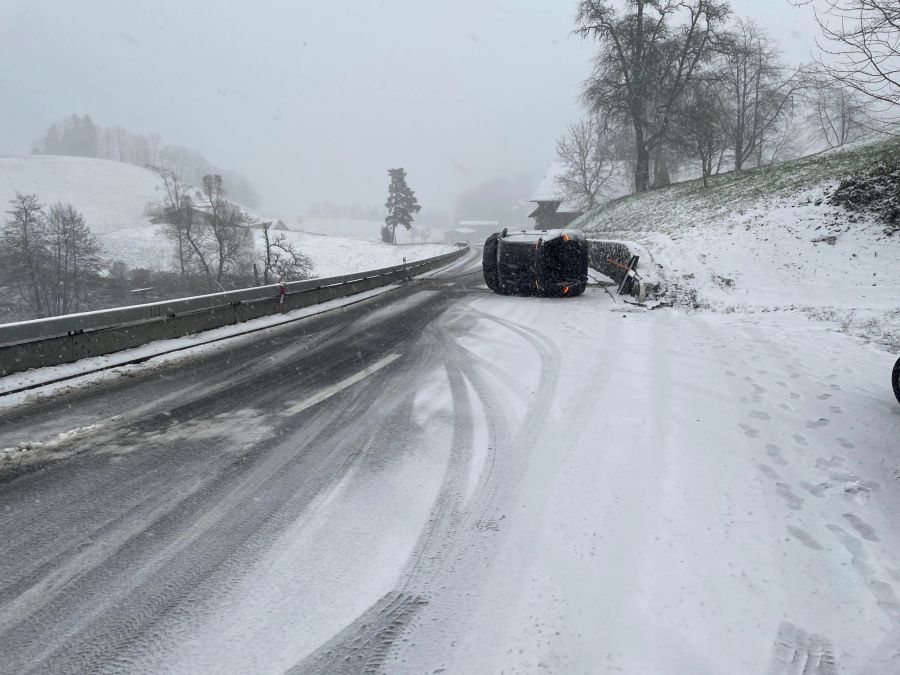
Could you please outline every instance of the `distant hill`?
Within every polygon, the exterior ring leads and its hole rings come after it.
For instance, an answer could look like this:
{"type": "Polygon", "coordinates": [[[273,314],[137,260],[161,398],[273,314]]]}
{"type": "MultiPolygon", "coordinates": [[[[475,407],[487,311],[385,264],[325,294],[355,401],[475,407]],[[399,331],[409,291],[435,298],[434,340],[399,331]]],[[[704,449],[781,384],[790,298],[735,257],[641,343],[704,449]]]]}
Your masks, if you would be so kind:
{"type": "Polygon", "coordinates": [[[58,201],[69,202],[83,214],[88,224],[95,233],[102,234],[150,224],[144,212],[147,203],[161,199],[161,182],[156,174],[147,169],[124,163],[94,158],[59,156],[35,155],[31,156],[0,157],[0,200],[4,209],[16,191],[37,195],[45,205],[58,201]]]}

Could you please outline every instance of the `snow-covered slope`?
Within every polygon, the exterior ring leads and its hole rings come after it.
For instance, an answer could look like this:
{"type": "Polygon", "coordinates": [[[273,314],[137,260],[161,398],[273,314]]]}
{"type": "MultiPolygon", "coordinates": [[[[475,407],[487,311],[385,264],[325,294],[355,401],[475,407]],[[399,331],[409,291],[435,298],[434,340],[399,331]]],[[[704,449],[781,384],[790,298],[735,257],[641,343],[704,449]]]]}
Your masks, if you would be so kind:
{"type": "Polygon", "coordinates": [[[147,169],[124,163],[92,158],[35,155],[31,156],[0,157],[0,201],[5,205],[18,192],[37,195],[43,204],[49,204],[58,201],[69,202],[83,214],[93,232],[100,234],[147,224],[145,208],[148,203],[160,199],[160,180],[153,172],[147,169]]]}
{"type": "Polygon", "coordinates": [[[728,312],[750,312],[796,310],[812,317],[835,321],[842,329],[886,342],[900,343],[900,239],[884,235],[884,224],[828,204],[826,194],[846,175],[900,149],[899,143],[879,141],[812,156],[771,168],[715,178],[707,189],[698,180],[619,200],[583,216],[575,225],[598,237],[636,241],[651,251],[667,295],[681,303],[728,312]]]}

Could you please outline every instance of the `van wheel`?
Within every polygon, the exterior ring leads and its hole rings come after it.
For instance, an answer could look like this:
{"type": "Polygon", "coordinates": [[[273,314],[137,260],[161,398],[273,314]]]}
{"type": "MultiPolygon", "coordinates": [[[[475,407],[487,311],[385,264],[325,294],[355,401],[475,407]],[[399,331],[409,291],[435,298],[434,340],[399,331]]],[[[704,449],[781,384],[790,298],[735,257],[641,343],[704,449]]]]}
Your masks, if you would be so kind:
{"type": "Polygon", "coordinates": [[[899,403],[900,401],[900,358],[894,365],[892,376],[892,384],[894,393],[899,403]]]}

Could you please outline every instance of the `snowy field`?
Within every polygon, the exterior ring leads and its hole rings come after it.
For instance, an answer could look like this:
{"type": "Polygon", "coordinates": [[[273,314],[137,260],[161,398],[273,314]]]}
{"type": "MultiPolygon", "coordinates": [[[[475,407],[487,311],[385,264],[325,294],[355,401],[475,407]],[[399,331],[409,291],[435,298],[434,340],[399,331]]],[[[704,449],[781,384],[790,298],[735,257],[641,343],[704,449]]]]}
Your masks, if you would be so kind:
{"type": "MultiPolygon", "coordinates": [[[[313,261],[315,277],[331,276],[401,264],[404,258],[408,261],[419,260],[456,250],[454,246],[439,244],[415,244],[394,246],[373,238],[367,239],[320,235],[286,230],[285,237],[313,261]]],[[[124,261],[129,267],[157,270],[172,269],[174,262],[171,255],[171,246],[164,237],[160,226],[144,225],[102,235],[100,239],[109,259],[124,261]]],[[[255,230],[256,251],[260,253],[263,249],[262,232],[255,230]]]]}
{"type": "Polygon", "coordinates": [[[900,344],[900,240],[883,235],[883,225],[866,216],[852,222],[844,208],[829,206],[824,196],[844,175],[878,156],[884,145],[874,144],[820,154],[769,169],[751,172],[741,179],[728,176],[714,178],[708,190],[696,181],[618,201],[583,217],[577,224],[592,236],[635,241],[650,250],[666,293],[682,305],[743,313],[791,311],[830,321],[844,330],[886,343],[900,344]]]}
{"type": "MultiPolygon", "coordinates": [[[[4,205],[17,193],[36,194],[45,205],[60,201],[72,203],[85,217],[86,221],[101,242],[105,257],[112,262],[120,261],[132,268],[142,268],[157,271],[174,268],[172,247],[161,234],[161,227],[150,224],[145,211],[148,204],[161,199],[161,180],[152,171],[125,163],[93,158],[32,155],[34,156],[0,157],[0,198],[4,205]]],[[[286,231],[285,235],[313,260],[315,276],[329,276],[393,265],[437,255],[454,250],[450,245],[413,243],[410,233],[398,231],[399,248],[385,244],[379,240],[380,223],[374,221],[310,219],[304,222],[307,232],[286,231]]],[[[262,250],[262,235],[255,231],[258,252],[262,250]]]]}

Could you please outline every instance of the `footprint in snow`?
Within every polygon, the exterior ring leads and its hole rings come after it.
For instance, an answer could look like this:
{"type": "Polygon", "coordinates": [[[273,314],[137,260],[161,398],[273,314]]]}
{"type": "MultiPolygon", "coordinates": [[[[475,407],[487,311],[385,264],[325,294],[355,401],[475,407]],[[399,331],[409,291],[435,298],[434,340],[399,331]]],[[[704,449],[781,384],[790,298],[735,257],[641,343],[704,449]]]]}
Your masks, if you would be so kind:
{"type": "Polygon", "coordinates": [[[824,483],[816,485],[805,481],[801,481],[800,486],[805,490],[814,496],[818,497],[822,497],[828,489],[828,485],[824,483]]]}
{"type": "Polygon", "coordinates": [[[805,546],[813,550],[824,550],[824,547],[806,531],[800,528],[792,526],[787,527],[788,532],[805,546]]]}
{"type": "Polygon", "coordinates": [[[799,434],[794,434],[792,437],[794,441],[798,444],[802,446],[807,446],[808,442],[806,438],[799,434]]]}
{"type": "Polygon", "coordinates": [[[769,414],[765,412],[761,411],[752,411],[749,413],[749,417],[760,420],[770,420],[771,418],[769,414]]]}
{"type": "Polygon", "coordinates": [[[759,471],[769,478],[773,480],[779,480],[780,478],[779,474],[771,467],[765,464],[756,464],[759,471]]]}
{"type": "Polygon", "coordinates": [[[879,542],[880,538],[872,527],[866,523],[856,515],[850,513],[846,513],[842,515],[861,536],[868,541],[875,542],[879,542]]]}
{"type": "Polygon", "coordinates": [[[788,463],[784,458],[781,451],[780,447],[774,444],[769,444],[766,448],[767,453],[772,459],[776,463],[782,466],[786,466],[788,463]]]}
{"type": "Polygon", "coordinates": [[[827,418],[819,418],[818,420],[812,421],[807,421],[806,427],[810,429],[815,429],[822,428],[830,424],[830,420],[827,418]]]}
{"type": "Polygon", "coordinates": [[[853,449],[856,447],[854,443],[844,438],[836,438],[837,442],[845,449],[853,449]]]}
{"type": "Polygon", "coordinates": [[[776,486],[777,493],[786,501],[788,508],[795,510],[802,510],[803,499],[795,494],[789,484],[778,482],[776,486]]]}
{"type": "Polygon", "coordinates": [[[746,424],[742,423],[738,425],[744,432],[748,437],[753,438],[758,438],[760,434],[759,430],[754,428],[746,424]]]}

